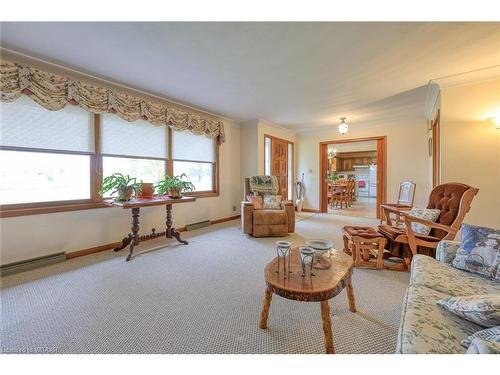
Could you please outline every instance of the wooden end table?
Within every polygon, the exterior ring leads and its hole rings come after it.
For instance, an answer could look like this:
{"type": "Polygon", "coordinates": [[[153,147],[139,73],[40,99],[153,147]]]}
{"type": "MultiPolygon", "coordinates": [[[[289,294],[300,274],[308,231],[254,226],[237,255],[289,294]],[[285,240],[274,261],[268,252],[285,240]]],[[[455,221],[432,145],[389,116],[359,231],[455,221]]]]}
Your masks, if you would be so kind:
{"type": "MultiPolygon", "coordinates": [[[[339,294],[346,287],[350,311],[356,312],[355,301],[351,279],[353,267],[353,258],[339,250],[331,250],[331,267],[327,269],[313,269],[314,276],[307,275],[303,277],[298,247],[294,247],[291,251],[291,271],[285,279],[282,266],[279,273],[275,272],[278,268],[278,257],[274,258],[265,268],[265,280],[267,285],[260,320],[260,329],[266,329],[270,306],[273,293],[287,299],[305,302],[320,302],[326,354],[335,354],[333,342],[331,321],[328,300],[339,294]]],[[[323,256],[329,256],[328,252],[323,256]]]]}
{"type": "Polygon", "coordinates": [[[139,225],[140,207],[145,207],[162,205],[166,205],[166,229],[165,234],[166,238],[174,238],[179,242],[187,245],[189,241],[182,240],[178,231],[172,227],[172,205],[176,204],[189,202],[193,202],[197,199],[193,197],[184,197],[176,199],[165,196],[159,196],[161,197],[145,198],[139,198],[124,202],[112,200],[105,200],[104,203],[109,206],[132,210],[132,225],[131,230],[132,232],[122,239],[122,244],[113,250],[116,251],[120,251],[130,244],[129,253],[126,259],[127,263],[131,259],[133,252],[135,246],[139,245],[140,237],[138,233],[140,228],[139,225]]]}

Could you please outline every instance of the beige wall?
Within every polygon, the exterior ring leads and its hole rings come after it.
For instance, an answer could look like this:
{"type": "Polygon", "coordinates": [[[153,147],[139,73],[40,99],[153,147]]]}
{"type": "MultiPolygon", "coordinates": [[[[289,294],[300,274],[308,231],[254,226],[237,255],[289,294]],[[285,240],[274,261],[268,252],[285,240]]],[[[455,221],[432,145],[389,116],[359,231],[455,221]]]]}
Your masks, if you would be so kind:
{"type": "MultiPolygon", "coordinates": [[[[129,232],[131,219],[129,211],[112,208],[97,209],[29,216],[0,219],[1,236],[0,263],[5,264],[63,251],[70,252],[120,241],[124,234],[129,232]]],[[[225,121],[226,141],[220,148],[220,193],[219,197],[201,198],[194,203],[188,203],[180,205],[174,205],[173,212],[174,225],[178,227],[208,219],[213,220],[233,216],[239,214],[239,203],[241,199],[239,182],[241,178],[240,173],[240,126],[225,121]],[[232,210],[236,205],[236,211],[232,210]]],[[[165,227],[165,207],[152,207],[141,209],[141,227],[146,233],[153,227],[160,229],[165,227]]]]}
{"type": "MultiPolygon", "coordinates": [[[[242,179],[240,187],[243,197],[243,180],[245,177],[264,174],[264,136],[269,135],[287,140],[295,143],[295,132],[272,123],[261,119],[256,119],[240,123],[241,165],[241,173],[242,179]]],[[[295,159],[297,153],[295,151],[295,159]]],[[[294,167],[296,164],[294,159],[294,167]]]]}
{"type": "Polygon", "coordinates": [[[351,126],[347,135],[341,136],[334,125],[330,130],[303,132],[297,134],[298,153],[297,175],[304,173],[305,195],[304,208],[319,209],[319,142],[327,141],[345,138],[358,138],[376,136],[387,136],[387,195],[388,201],[393,201],[397,198],[399,183],[403,180],[413,180],[417,185],[415,199],[415,206],[422,207],[426,206],[429,190],[428,185],[428,162],[427,137],[425,117],[422,110],[421,116],[417,117],[402,118],[392,123],[388,121],[381,121],[379,125],[359,123],[351,126]]]}
{"type": "Polygon", "coordinates": [[[500,228],[500,132],[487,118],[500,115],[500,79],[483,82],[467,84],[455,87],[441,88],[441,124],[442,182],[462,182],[481,189],[472,203],[472,207],[464,222],[486,226],[500,228]]]}

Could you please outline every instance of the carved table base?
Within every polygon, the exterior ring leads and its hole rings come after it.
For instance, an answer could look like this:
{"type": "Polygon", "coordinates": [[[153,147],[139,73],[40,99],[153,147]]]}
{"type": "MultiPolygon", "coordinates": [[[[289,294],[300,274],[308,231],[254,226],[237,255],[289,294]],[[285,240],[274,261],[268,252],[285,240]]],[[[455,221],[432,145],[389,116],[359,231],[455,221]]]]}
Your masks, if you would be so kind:
{"type": "Polygon", "coordinates": [[[132,225],[131,229],[132,233],[129,233],[126,237],[122,239],[121,245],[113,249],[115,251],[120,251],[129,245],[129,253],[125,261],[130,261],[133,253],[134,247],[138,245],[141,239],[146,239],[158,237],[164,234],[167,239],[175,238],[179,242],[186,245],[188,244],[188,241],[181,239],[180,234],[176,229],[172,227],[172,204],[166,204],[166,231],[159,234],[155,233],[155,229],[152,230],[152,234],[143,236],[139,236],[138,233],[140,228],[139,224],[140,208],[136,207],[132,208],[132,225]]]}

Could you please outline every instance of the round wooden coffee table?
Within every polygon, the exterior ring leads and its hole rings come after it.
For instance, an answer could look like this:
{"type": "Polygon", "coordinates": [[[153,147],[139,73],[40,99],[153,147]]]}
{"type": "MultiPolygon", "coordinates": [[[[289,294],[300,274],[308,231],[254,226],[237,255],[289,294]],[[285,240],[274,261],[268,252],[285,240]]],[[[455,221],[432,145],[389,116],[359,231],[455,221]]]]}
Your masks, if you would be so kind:
{"type": "MultiPolygon", "coordinates": [[[[335,354],[334,349],[329,305],[327,301],[340,293],[346,286],[350,311],[356,312],[354,294],[351,279],[353,267],[353,258],[339,250],[331,250],[331,267],[327,269],[313,269],[313,276],[307,275],[303,278],[298,246],[291,250],[291,259],[290,273],[284,275],[282,264],[277,274],[278,266],[278,257],[274,258],[265,268],[265,279],[267,284],[260,321],[260,329],[266,329],[270,306],[273,293],[285,298],[292,300],[307,302],[320,302],[326,354],[335,354]]],[[[330,256],[326,253],[325,257],[330,256]]]]}

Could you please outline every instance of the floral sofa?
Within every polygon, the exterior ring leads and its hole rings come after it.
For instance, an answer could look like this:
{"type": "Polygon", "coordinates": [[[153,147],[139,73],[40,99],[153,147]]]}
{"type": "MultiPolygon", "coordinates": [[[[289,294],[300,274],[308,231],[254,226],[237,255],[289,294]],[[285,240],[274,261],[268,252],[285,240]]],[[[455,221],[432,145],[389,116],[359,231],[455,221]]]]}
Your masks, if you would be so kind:
{"type": "Polygon", "coordinates": [[[405,297],[400,327],[398,335],[396,352],[401,354],[422,353],[465,353],[467,349],[460,345],[461,340],[474,333],[485,328],[442,309],[435,303],[439,300],[452,296],[459,296],[483,294],[500,294],[500,282],[451,267],[455,255],[460,246],[460,242],[450,241],[440,241],[436,251],[436,259],[423,255],[416,255],[412,261],[410,283],[405,297]]]}

